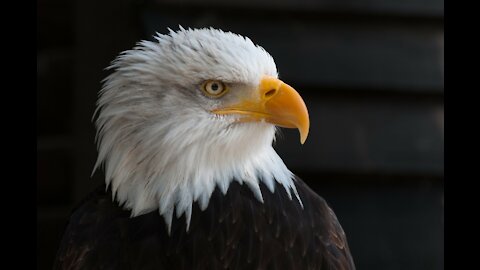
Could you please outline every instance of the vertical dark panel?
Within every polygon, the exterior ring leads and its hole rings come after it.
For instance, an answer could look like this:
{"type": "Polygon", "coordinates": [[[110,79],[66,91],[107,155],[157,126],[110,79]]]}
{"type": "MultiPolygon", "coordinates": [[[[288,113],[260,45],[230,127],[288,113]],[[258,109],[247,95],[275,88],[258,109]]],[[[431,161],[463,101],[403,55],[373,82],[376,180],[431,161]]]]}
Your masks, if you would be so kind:
{"type": "Polygon", "coordinates": [[[135,23],[135,8],[129,1],[76,1],[75,8],[75,17],[76,43],[74,89],[74,131],[75,137],[74,198],[76,202],[103,179],[99,177],[91,179],[90,175],[96,160],[96,149],[94,143],[95,132],[92,120],[98,91],[101,89],[101,81],[108,73],[103,71],[121,51],[131,48],[139,38],[137,34],[138,30],[135,23]]]}

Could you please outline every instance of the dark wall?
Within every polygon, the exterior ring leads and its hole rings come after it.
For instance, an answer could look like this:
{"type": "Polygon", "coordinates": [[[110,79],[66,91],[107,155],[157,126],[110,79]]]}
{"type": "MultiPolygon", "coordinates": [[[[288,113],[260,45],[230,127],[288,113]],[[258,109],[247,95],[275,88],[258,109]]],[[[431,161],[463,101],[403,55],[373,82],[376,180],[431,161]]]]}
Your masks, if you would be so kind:
{"type": "Polygon", "coordinates": [[[50,269],[69,211],[86,193],[103,180],[101,172],[90,177],[96,157],[93,125],[91,121],[101,80],[108,74],[104,69],[117,54],[132,47],[141,39],[150,39],[154,32],[165,33],[167,28],[212,26],[246,35],[273,55],[283,80],[297,89],[306,101],[311,116],[311,130],[306,145],[299,145],[296,131],[284,129],[275,146],[287,165],[330,203],[346,231],[358,269],[443,269],[443,180],[444,107],[443,102],[443,0],[395,1],[391,0],[321,1],[301,0],[235,1],[195,0],[173,1],[79,1],[39,0],[38,4],[37,49],[37,142],[38,231],[37,264],[39,269],[50,269]]]}

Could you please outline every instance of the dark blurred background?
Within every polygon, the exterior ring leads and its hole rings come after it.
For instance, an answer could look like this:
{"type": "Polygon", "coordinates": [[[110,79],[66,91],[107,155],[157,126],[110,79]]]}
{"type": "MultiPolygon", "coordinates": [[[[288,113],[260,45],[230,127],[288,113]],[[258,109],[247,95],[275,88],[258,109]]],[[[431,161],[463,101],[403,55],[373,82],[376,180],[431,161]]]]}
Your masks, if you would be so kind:
{"type": "Polygon", "coordinates": [[[444,151],[443,55],[444,51],[443,0],[272,0],[262,1],[246,0],[224,1],[217,0],[97,1],[37,0],[37,8],[37,176],[37,269],[50,269],[70,211],[74,205],[103,179],[102,172],[90,177],[96,157],[94,126],[91,121],[100,82],[109,73],[104,70],[120,51],[132,48],[139,39],[150,39],[155,32],[167,33],[167,28],[212,26],[246,35],[273,55],[282,79],[297,89],[305,99],[311,116],[311,130],[306,145],[300,146],[296,130],[284,130],[275,147],[288,166],[329,202],[345,229],[358,270],[421,269],[443,269],[444,241],[443,169],[444,151]]]}

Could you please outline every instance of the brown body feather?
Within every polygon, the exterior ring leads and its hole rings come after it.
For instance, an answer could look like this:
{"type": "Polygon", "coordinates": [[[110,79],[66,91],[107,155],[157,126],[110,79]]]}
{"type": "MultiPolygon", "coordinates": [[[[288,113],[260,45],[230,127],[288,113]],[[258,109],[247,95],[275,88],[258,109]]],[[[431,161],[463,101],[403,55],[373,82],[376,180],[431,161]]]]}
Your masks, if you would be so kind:
{"type": "Polygon", "coordinates": [[[331,269],[346,270],[355,269],[344,232],[335,215],[324,200],[316,194],[301,180],[297,178],[296,185],[304,208],[294,199],[290,200],[283,187],[277,185],[273,194],[261,183],[264,204],[258,201],[249,188],[234,181],[225,195],[217,188],[212,195],[208,207],[202,212],[195,202],[193,209],[189,231],[187,233],[184,217],[174,218],[170,237],[163,219],[157,211],[130,219],[130,213],[111,201],[111,193],[103,186],[87,198],[74,212],[68,225],[58,253],[54,268],[59,269],[255,269],[331,269]]]}

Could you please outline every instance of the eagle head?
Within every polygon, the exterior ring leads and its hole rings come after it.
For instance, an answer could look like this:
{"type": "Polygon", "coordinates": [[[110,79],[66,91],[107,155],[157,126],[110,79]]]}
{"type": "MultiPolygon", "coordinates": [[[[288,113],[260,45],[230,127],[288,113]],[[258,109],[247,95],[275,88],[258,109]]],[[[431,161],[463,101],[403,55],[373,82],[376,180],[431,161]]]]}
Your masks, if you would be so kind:
{"type": "Polygon", "coordinates": [[[165,35],[157,34],[154,41],[141,41],[131,50],[121,53],[108,68],[114,71],[104,80],[97,104],[96,118],[98,157],[95,169],[104,164],[106,185],[111,187],[114,198],[135,216],[158,209],[170,227],[174,212],[178,218],[185,213],[188,230],[193,203],[197,202],[202,209],[206,208],[213,190],[217,187],[226,193],[231,182],[236,181],[249,186],[259,201],[263,201],[258,182],[263,181],[272,193],[276,182],[284,186],[288,193],[292,190],[301,204],[296,191],[292,174],[272,147],[276,126],[299,129],[302,144],[307,138],[309,127],[308,113],[304,101],[294,89],[279,79],[273,58],[261,47],[256,45],[249,39],[236,34],[214,29],[181,29],[165,35]]]}

